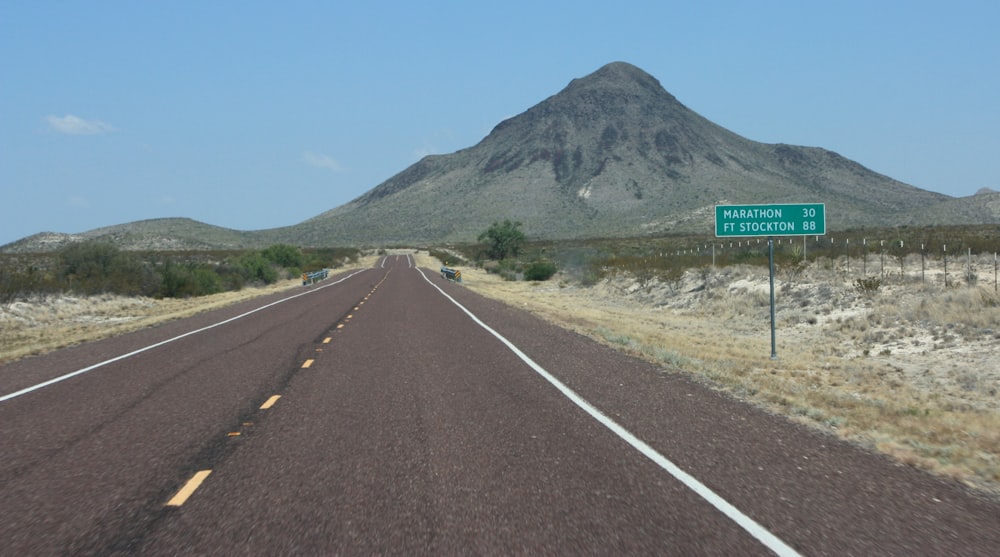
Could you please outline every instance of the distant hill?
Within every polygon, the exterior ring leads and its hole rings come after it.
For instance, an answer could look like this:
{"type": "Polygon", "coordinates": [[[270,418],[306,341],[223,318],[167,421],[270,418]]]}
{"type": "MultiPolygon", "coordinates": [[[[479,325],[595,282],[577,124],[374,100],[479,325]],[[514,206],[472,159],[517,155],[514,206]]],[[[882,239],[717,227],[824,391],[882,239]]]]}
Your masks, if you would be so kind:
{"type": "Polygon", "coordinates": [[[159,251],[182,250],[235,249],[262,246],[264,241],[254,232],[242,232],[207,224],[187,218],[165,218],[139,221],[96,229],[79,234],[68,234],[53,232],[42,232],[3,246],[1,252],[44,252],[58,249],[70,243],[91,240],[113,243],[125,249],[159,251]]]}
{"type": "Polygon", "coordinates": [[[984,187],[974,195],[960,198],[950,198],[940,203],[916,209],[900,217],[901,224],[920,225],[933,224],[946,225],[969,224],[989,224],[1000,223],[1000,193],[984,187]]]}
{"type": "MultiPolygon", "coordinates": [[[[713,206],[720,203],[826,202],[828,229],[903,224],[983,224],[1000,222],[1000,194],[988,190],[961,200],[907,185],[822,148],[760,143],[740,136],[696,114],[667,92],[655,78],[627,62],[614,62],[569,83],[566,88],[519,115],[499,123],[482,142],[451,154],[428,156],[354,200],[294,226],[253,232],[238,232],[188,220],[166,219],[139,222],[89,232],[79,236],[109,239],[136,250],[138,246],[235,247],[285,242],[301,246],[419,244],[449,241],[472,241],[494,221],[508,218],[522,221],[529,237],[555,239],[638,236],[671,233],[713,233],[713,206]]],[[[52,234],[26,239],[1,249],[53,246],[59,243],[52,234]]]]}

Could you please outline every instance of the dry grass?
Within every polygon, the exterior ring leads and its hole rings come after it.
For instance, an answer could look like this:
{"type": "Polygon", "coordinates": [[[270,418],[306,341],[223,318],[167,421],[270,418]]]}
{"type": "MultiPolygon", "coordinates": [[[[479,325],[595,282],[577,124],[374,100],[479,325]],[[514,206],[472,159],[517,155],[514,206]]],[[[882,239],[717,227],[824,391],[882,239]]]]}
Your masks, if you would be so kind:
{"type": "MultiPolygon", "coordinates": [[[[835,271],[809,267],[791,283],[777,281],[777,360],[770,359],[769,300],[767,269],[738,266],[705,271],[688,271],[680,285],[643,282],[620,276],[586,288],[558,277],[546,283],[507,282],[475,269],[462,269],[466,285],[477,292],[533,312],[550,321],[659,364],[681,370],[739,398],[894,457],[901,461],[1000,495],[1000,370],[995,357],[1000,347],[1000,307],[992,288],[890,283],[870,298],[857,293],[849,280],[835,271]]],[[[420,264],[433,267],[437,261],[427,260],[420,264]]]]}
{"type": "MultiPolygon", "coordinates": [[[[280,281],[266,287],[254,287],[197,298],[173,299],[134,298],[109,295],[86,297],[58,295],[30,302],[16,302],[7,307],[0,307],[0,364],[33,355],[37,355],[80,343],[106,338],[226,306],[257,297],[302,286],[299,279],[280,281]]],[[[377,259],[376,255],[360,259],[352,268],[371,267],[377,259]]]]}

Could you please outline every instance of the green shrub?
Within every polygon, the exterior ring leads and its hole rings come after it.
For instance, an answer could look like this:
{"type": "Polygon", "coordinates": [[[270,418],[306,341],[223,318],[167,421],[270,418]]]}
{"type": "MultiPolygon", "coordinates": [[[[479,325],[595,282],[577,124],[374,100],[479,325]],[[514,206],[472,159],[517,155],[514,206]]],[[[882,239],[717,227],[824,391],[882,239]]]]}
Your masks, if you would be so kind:
{"type": "Polygon", "coordinates": [[[859,294],[868,298],[873,298],[877,293],[879,289],[884,283],[884,279],[881,277],[868,277],[855,279],[854,284],[854,288],[859,294]]]}
{"type": "Polygon", "coordinates": [[[271,284],[277,281],[278,277],[277,272],[269,261],[259,252],[250,252],[239,258],[238,265],[241,270],[241,274],[246,282],[257,283],[271,284]]]}
{"type": "Polygon", "coordinates": [[[276,244],[262,250],[261,254],[264,259],[280,267],[288,268],[291,267],[301,267],[304,259],[303,254],[299,249],[293,246],[285,244],[276,244]]]}
{"type": "Polygon", "coordinates": [[[167,262],[162,272],[162,279],[159,294],[163,297],[191,297],[209,295],[223,291],[223,280],[215,270],[206,266],[200,266],[192,264],[182,265],[171,262],[167,262]]]}
{"type": "Polygon", "coordinates": [[[530,281],[545,281],[552,277],[557,271],[556,265],[549,261],[537,261],[532,263],[524,269],[524,279],[530,281]]]}
{"type": "Polygon", "coordinates": [[[487,254],[493,259],[502,260],[509,256],[517,257],[526,237],[520,229],[523,223],[506,219],[501,223],[496,221],[485,231],[478,236],[478,242],[488,242],[487,254]]]}
{"type": "Polygon", "coordinates": [[[61,272],[70,290],[84,294],[118,293],[124,295],[147,294],[148,287],[155,282],[148,266],[135,255],[124,252],[112,244],[93,242],[85,242],[71,245],[60,252],[59,260],[61,272]]]}

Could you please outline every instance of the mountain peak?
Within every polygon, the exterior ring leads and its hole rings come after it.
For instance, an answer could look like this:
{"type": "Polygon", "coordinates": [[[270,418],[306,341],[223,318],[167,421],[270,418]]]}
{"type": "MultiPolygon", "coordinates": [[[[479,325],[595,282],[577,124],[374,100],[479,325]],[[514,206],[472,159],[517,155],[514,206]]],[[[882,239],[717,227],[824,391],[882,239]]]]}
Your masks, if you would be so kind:
{"type": "Polygon", "coordinates": [[[661,84],[656,78],[634,65],[624,62],[613,62],[603,66],[589,75],[574,79],[558,94],[551,98],[565,98],[572,102],[578,102],[582,98],[595,98],[605,102],[611,101],[635,103],[651,102],[656,103],[680,104],[661,84]]]}
{"type": "Polygon", "coordinates": [[[663,88],[659,81],[651,75],[639,68],[626,62],[610,62],[589,75],[571,80],[567,89],[577,86],[620,86],[628,84],[636,84],[652,91],[662,90],[663,88]]]}
{"type": "Polygon", "coordinates": [[[571,80],[564,89],[519,115],[499,123],[486,140],[495,140],[497,132],[531,136],[546,135],[565,139],[576,130],[591,129],[600,135],[610,123],[619,128],[643,127],[643,121],[662,117],[667,120],[680,121],[698,117],[662,87],[658,80],[638,67],[625,62],[612,62],[585,76],[571,80]]]}

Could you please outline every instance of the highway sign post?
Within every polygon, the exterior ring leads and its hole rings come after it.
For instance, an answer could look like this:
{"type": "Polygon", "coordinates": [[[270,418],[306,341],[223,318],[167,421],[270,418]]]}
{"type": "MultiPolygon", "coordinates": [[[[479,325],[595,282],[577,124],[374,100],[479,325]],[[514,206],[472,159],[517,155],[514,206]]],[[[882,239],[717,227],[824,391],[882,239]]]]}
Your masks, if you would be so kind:
{"type": "Polygon", "coordinates": [[[825,211],[825,203],[807,203],[809,204],[733,205],[716,205],[715,210],[715,223],[716,237],[768,236],[770,295],[771,359],[776,359],[774,264],[774,236],[790,236],[825,235],[826,228],[825,211]]]}

